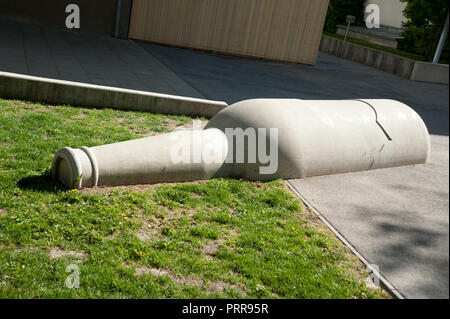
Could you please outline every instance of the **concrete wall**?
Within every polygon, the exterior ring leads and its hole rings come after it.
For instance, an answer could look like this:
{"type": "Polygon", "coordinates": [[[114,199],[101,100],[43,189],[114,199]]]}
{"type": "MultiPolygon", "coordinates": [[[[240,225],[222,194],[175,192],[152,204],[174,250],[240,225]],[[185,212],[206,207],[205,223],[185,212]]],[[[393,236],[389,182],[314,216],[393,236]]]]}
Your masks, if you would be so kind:
{"type": "MultiPolygon", "coordinates": [[[[80,8],[81,29],[75,31],[86,33],[93,33],[101,35],[110,36],[114,34],[117,12],[117,0],[39,0],[34,1],[26,0],[2,0],[0,3],[0,19],[5,19],[36,24],[59,29],[66,28],[65,23],[67,15],[65,9],[68,4],[77,4],[80,8]]],[[[120,27],[120,37],[127,37],[132,0],[123,0],[120,27]]]]}
{"type": "Polygon", "coordinates": [[[368,0],[365,5],[372,4],[377,4],[380,8],[380,24],[386,26],[394,27],[397,28],[401,28],[402,22],[406,22],[406,18],[404,17],[403,12],[406,6],[406,3],[401,2],[398,0],[368,0]]]}
{"type": "Polygon", "coordinates": [[[441,83],[449,84],[449,65],[437,64],[422,62],[416,62],[413,70],[411,76],[411,80],[420,81],[422,82],[441,83]]]}
{"type": "Polygon", "coordinates": [[[214,101],[140,91],[66,81],[38,77],[5,72],[0,72],[0,96],[4,98],[19,99],[60,105],[64,104],[90,107],[119,109],[178,115],[186,115],[212,117],[227,106],[226,102],[214,101]]]}
{"type": "Polygon", "coordinates": [[[391,73],[411,80],[418,81],[428,82],[432,83],[449,84],[449,66],[441,64],[434,64],[416,61],[382,51],[362,46],[325,36],[322,36],[320,47],[320,51],[359,63],[374,67],[383,71],[391,73]]]}

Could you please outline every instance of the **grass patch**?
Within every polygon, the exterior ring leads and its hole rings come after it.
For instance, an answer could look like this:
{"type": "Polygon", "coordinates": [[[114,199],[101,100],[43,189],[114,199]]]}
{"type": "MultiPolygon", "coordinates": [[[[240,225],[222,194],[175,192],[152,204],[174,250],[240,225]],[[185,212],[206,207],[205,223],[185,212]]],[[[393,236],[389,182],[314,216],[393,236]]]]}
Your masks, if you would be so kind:
{"type": "MultiPolygon", "coordinates": [[[[390,53],[395,55],[414,60],[419,61],[425,61],[425,57],[411,53],[397,49],[384,46],[375,44],[365,41],[349,37],[346,38],[348,42],[375,49],[390,53]]],[[[323,34],[327,36],[342,40],[344,40],[345,36],[337,34],[324,31],[323,34]]]]}
{"type": "Polygon", "coordinates": [[[80,147],[111,143],[169,131],[190,121],[189,117],[156,115],[145,113],[52,106],[0,99],[0,297],[5,298],[247,298],[374,298],[387,297],[384,292],[367,288],[363,280],[367,275],[362,264],[287,190],[283,182],[259,183],[222,179],[187,184],[124,187],[72,191],[52,182],[48,176],[53,154],[62,146],[80,147]],[[68,289],[64,284],[68,275],[65,268],[71,264],[78,265],[80,272],[80,289],[68,289]]]}

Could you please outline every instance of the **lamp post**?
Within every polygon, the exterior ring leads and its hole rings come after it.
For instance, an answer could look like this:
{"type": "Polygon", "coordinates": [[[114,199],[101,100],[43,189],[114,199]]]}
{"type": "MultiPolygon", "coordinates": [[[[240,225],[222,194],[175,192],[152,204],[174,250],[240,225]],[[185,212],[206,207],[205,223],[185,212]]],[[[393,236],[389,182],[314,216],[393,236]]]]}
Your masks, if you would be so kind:
{"type": "Polygon", "coordinates": [[[433,61],[435,64],[439,63],[440,58],[444,47],[448,32],[449,26],[449,15],[447,15],[446,23],[445,23],[440,39],[435,55],[433,61]]]}

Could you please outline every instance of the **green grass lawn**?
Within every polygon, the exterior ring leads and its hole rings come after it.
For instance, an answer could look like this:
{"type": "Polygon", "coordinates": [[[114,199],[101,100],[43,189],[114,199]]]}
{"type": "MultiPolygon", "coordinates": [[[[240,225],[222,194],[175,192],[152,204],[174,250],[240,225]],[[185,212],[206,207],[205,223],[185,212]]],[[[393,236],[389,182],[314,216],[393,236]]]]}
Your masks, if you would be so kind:
{"type": "Polygon", "coordinates": [[[195,183],[91,189],[72,191],[50,181],[49,170],[53,155],[61,147],[95,146],[170,131],[191,121],[188,117],[159,115],[144,113],[44,105],[25,102],[0,99],[0,297],[5,298],[318,298],[387,298],[385,291],[366,288],[364,266],[300,201],[289,192],[282,181],[259,183],[222,179],[195,183]],[[74,263],[79,267],[80,288],[70,289],[64,285],[67,277],[66,266],[74,263]]]}
{"type": "MultiPolygon", "coordinates": [[[[363,46],[379,50],[393,54],[410,59],[418,61],[425,61],[425,57],[411,53],[397,49],[384,46],[375,44],[365,41],[349,37],[348,36],[346,41],[363,46]]],[[[322,33],[326,36],[332,37],[337,39],[344,40],[344,36],[333,33],[323,31],[325,32],[322,33]]]]}

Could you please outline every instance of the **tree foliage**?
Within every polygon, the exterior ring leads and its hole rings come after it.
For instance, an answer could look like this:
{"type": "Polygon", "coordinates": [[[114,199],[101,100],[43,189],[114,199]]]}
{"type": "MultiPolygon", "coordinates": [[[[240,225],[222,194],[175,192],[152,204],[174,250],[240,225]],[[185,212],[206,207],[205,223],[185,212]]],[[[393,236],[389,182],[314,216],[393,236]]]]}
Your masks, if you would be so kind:
{"type": "Polygon", "coordinates": [[[328,10],[325,25],[325,30],[329,32],[335,33],[337,29],[336,26],[338,24],[346,24],[346,15],[352,15],[356,17],[356,24],[361,24],[364,19],[364,4],[367,0],[330,0],[330,4],[328,10]]]}
{"type": "MultiPolygon", "coordinates": [[[[404,15],[409,20],[403,24],[403,30],[402,34],[403,38],[399,43],[399,49],[424,56],[428,61],[432,58],[436,49],[447,16],[449,11],[449,4],[448,0],[399,0],[408,3],[404,11],[404,15]]],[[[449,49],[448,39],[441,59],[448,61],[449,49]]]]}

